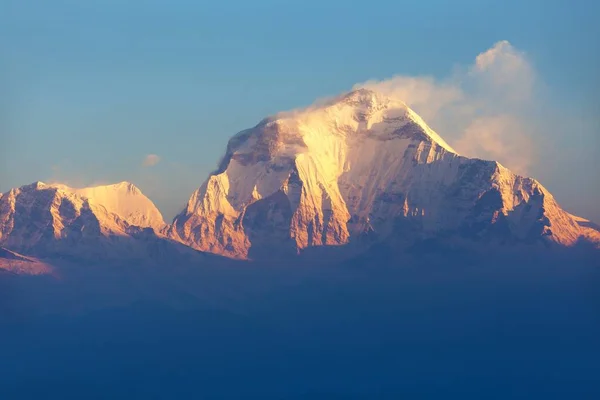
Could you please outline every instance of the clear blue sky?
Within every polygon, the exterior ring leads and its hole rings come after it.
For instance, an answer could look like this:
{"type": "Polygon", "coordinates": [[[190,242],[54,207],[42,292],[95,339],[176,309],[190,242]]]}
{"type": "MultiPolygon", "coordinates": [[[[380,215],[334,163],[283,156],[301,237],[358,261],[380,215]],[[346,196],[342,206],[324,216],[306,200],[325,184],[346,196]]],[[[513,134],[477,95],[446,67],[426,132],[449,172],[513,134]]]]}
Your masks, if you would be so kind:
{"type": "Polygon", "coordinates": [[[372,0],[367,2],[327,1],[234,1],[130,0],[0,0],[0,191],[36,181],[58,179],[81,185],[99,182],[134,181],[171,218],[215,166],[230,136],[274,112],[310,104],[314,99],[348,90],[353,84],[373,78],[385,78],[396,74],[445,76],[457,65],[469,65],[477,54],[504,38],[528,54],[556,102],[588,122],[557,139],[566,155],[542,159],[536,169],[538,177],[569,210],[600,222],[600,168],[599,153],[600,116],[600,8],[595,1],[511,0],[502,1],[468,0],[392,1],[372,0]],[[162,161],[150,169],[141,167],[142,158],[151,153],[159,155],[162,161]]]}

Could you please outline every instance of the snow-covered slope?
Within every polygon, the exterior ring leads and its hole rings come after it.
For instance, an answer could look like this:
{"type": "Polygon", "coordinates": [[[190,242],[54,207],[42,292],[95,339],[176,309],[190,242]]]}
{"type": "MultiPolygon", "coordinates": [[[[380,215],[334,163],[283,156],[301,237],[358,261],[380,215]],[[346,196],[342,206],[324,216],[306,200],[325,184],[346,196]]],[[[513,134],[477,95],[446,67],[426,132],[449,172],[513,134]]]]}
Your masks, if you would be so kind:
{"type": "Polygon", "coordinates": [[[130,225],[141,227],[149,227],[159,230],[164,227],[165,223],[161,214],[152,201],[145,196],[136,186],[128,182],[122,182],[115,184],[81,188],[72,188],[65,185],[57,184],[49,185],[67,192],[73,193],[87,199],[94,204],[102,206],[110,213],[117,215],[130,225]]]}
{"type": "Polygon", "coordinates": [[[402,102],[365,89],[361,89],[341,96],[326,104],[267,118],[253,128],[240,132],[229,141],[226,153],[219,167],[194,194],[166,232],[170,237],[197,249],[239,258],[250,258],[282,252],[294,252],[312,246],[368,243],[372,239],[397,234],[407,243],[442,235],[459,235],[478,240],[556,243],[571,246],[582,238],[598,240],[597,231],[583,227],[573,216],[562,210],[550,193],[535,179],[518,176],[496,162],[465,158],[459,155],[414,112],[402,102]]]}
{"type": "Polygon", "coordinates": [[[0,197],[0,245],[26,254],[49,255],[73,255],[100,259],[112,254],[116,256],[127,247],[132,247],[130,237],[143,235],[144,230],[149,235],[153,235],[164,226],[163,218],[154,204],[133,185],[125,182],[119,184],[80,189],[71,188],[64,185],[36,183],[11,190],[0,197]]]}

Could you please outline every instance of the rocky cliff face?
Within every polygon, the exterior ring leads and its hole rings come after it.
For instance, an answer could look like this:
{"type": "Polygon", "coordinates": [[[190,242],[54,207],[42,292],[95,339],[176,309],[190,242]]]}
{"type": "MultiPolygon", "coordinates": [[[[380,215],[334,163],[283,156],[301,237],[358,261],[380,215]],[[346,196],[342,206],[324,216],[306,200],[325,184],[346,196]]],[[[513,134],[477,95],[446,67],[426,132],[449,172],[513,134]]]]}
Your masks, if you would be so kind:
{"type": "Polygon", "coordinates": [[[267,118],[253,128],[240,132],[231,139],[219,168],[191,197],[187,205],[166,231],[168,236],[196,249],[241,258],[297,252],[308,247],[368,243],[367,238],[380,238],[401,233],[406,243],[443,235],[452,235],[505,242],[537,242],[572,245],[582,238],[598,242],[598,232],[561,209],[549,192],[538,181],[513,174],[497,162],[466,158],[459,155],[417,115],[402,102],[362,89],[342,96],[324,105],[267,118]]]}

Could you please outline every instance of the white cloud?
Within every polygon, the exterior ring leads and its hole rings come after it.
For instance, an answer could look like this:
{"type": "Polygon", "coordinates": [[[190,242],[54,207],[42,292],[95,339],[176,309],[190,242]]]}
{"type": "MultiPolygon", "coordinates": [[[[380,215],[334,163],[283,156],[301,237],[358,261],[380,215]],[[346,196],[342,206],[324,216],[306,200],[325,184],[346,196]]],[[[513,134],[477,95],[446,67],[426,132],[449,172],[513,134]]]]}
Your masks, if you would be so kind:
{"type": "Polygon", "coordinates": [[[450,104],[454,104],[461,101],[464,94],[460,88],[452,84],[435,82],[434,78],[425,76],[419,77],[395,76],[390,79],[379,81],[373,80],[360,84],[355,85],[353,89],[364,88],[375,90],[385,95],[397,98],[404,101],[412,107],[416,109],[420,109],[421,116],[426,120],[433,118],[444,108],[450,104]]]}
{"type": "Polygon", "coordinates": [[[529,131],[523,122],[511,115],[501,115],[485,116],[474,119],[467,127],[463,134],[455,143],[456,147],[460,149],[463,154],[474,157],[482,155],[486,158],[500,160],[505,165],[518,172],[524,173],[529,171],[533,160],[534,148],[531,138],[522,133],[529,131]]]}
{"type": "Polygon", "coordinates": [[[145,156],[145,157],[142,164],[145,167],[150,167],[155,165],[159,163],[161,159],[158,155],[154,154],[149,154],[145,156]]]}
{"type": "Polygon", "coordinates": [[[476,57],[472,65],[463,68],[443,80],[439,80],[426,76],[397,76],[381,81],[371,80],[354,86],[376,90],[404,101],[427,121],[452,146],[460,153],[472,157],[496,160],[519,173],[526,174],[535,157],[534,137],[540,134],[540,120],[536,114],[536,103],[541,101],[536,94],[536,72],[524,53],[520,52],[507,41],[501,41],[476,57]]]}

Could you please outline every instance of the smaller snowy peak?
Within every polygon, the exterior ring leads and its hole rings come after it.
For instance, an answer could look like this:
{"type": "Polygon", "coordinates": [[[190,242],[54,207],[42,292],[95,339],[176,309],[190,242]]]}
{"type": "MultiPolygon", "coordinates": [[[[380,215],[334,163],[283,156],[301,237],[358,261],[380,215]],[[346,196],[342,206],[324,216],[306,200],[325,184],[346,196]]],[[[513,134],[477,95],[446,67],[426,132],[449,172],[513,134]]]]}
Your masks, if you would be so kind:
{"type": "Polygon", "coordinates": [[[165,223],[161,214],[152,201],[145,196],[135,185],[129,182],[124,181],[119,183],[81,188],[74,188],[61,184],[55,184],[51,186],[63,191],[75,194],[87,199],[93,204],[104,207],[109,212],[115,214],[128,223],[132,225],[144,228],[149,227],[159,230],[163,228],[165,223]]]}
{"type": "Polygon", "coordinates": [[[13,189],[0,198],[0,245],[13,251],[25,254],[44,257],[65,256],[93,260],[124,257],[145,258],[163,245],[161,232],[165,225],[161,214],[151,201],[133,184],[126,182],[116,184],[82,188],[73,188],[63,184],[34,182],[36,183],[13,189]]]}
{"type": "Polygon", "coordinates": [[[54,190],[69,195],[74,195],[82,201],[88,201],[92,206],[104,208],[107,212],[113,214],[130,225],[145,228],[149,227],[154,229],[158,232],[166,225],[160,212],[149,198],[144,195],[141,190],[131,183],[124,181],[120,183],[80,188],[76,188],[60,183],[46,183],[38,181],[31,184],[9,191],[14,196],[20,193],[33,193],[39,191],[54,190]]]}

